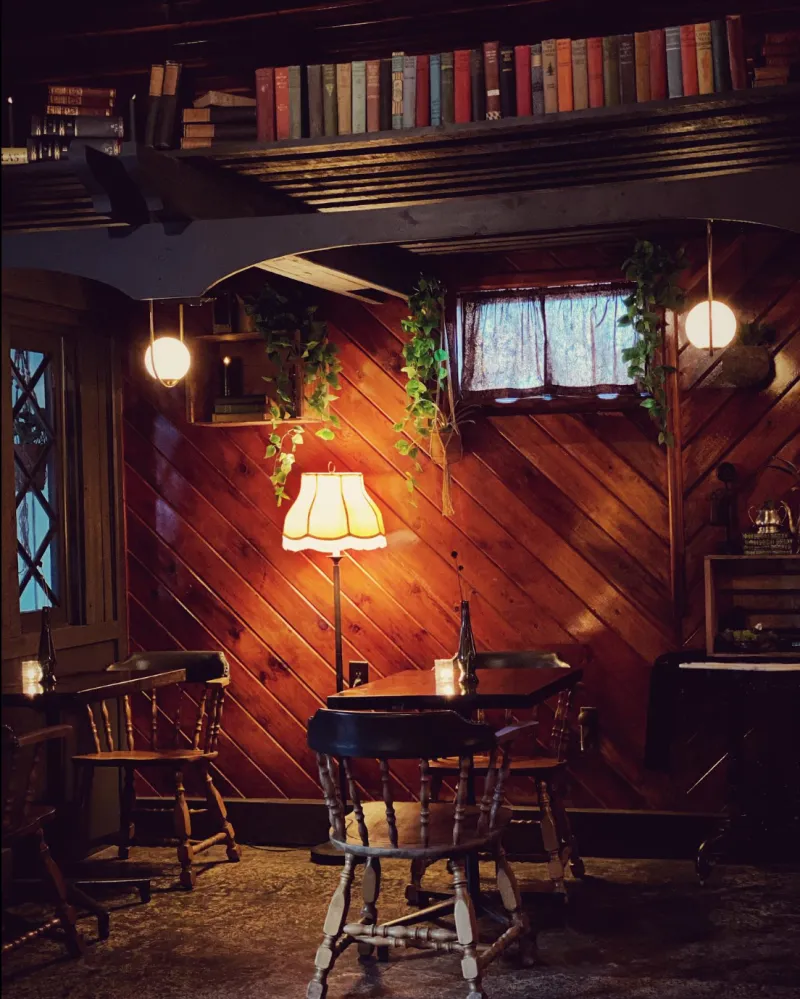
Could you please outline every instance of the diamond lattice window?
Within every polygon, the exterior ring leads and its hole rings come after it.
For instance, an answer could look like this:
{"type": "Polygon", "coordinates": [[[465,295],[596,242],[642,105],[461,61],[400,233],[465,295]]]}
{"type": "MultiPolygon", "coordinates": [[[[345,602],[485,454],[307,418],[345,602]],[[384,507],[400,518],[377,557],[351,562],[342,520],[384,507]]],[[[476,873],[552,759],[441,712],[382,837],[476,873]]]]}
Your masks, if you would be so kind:
{"type": "Polygon", "coordinates": [[[23,613],[59,605],[58,554],[59,532],[57,472],[58,460],[56,387],[53,355],[31,350],[11,349],[13,435],[14,451],[17,542],[20,608],[23,613]]]}

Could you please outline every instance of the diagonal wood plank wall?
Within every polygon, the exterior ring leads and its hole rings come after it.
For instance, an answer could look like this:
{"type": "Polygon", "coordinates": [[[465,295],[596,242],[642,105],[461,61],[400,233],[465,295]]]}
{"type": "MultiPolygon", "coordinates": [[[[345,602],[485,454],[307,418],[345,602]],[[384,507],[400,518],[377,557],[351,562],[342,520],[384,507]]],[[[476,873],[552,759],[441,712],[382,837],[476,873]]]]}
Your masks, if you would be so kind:
{"type": "MultiPolygon", "coordinates": [[[[336,406],[343,429],[329,445],[311,436],[301,450],[298,469],[361,470],[385,517],[390,547],[343,561],[345,660],[366,659],[374,678],[403,669],[428,667],[434,657],[453,654],[457,633],[456,589],[449,553],[458,550],[471,595],[478,647],[514,649],[580,641],[591,646],[596,661],[581,699],[599,707],[603,736],[603,756],[576,765],[572,802],[593,807],[655,807],[683,800],[641,769],[649,667],[656,655],[676,645],[670,591],[670,525],[666,463],[644,412],[491,416],[469,428],[467,455],[452,468],[455,516],[449,521],[439,515],[440,473],[426,458],[414,507],[409,499],[391,425],[402,411],[400,301],[374,306],[327,295],[323,309],[344,365],[344,386],[336,406]]],[[[317,797],[314,762],[305,744],[305,722],[334,687],[331,570],[325,556],[283,552],[279,540],[284,510],[275,508],[264,459],[267,434],[259,429],[203,428],[185,423],[182,390],[163,391],[133,365],[125,383],[125,463],[131,643],[135,648],[222,647],[231,660],[233,680],[218,764],[227,795],[317,797]]],[[[686,535],[689,605],[684,630],[685,640],[697,642],[697,569],[717,538],[706,525],[710,472],[726,456],[753,471],[777,450],[791,456],[800,418],[797,396],[797,266],[791,279],[776,275],[776,261],[787,261],[783,236],[762,242],[741,240],[728,254],[726,266],[746,308],[777,326],[776,381],[742,406],[740,393],[708,398],[701,389],[706,372],[687,347],[682,356],[686,535]]],[[[595,279],[619,264],[620,252],[563,248],[533,261],[521,253],[474,261],[459,257],[459,275],[473,285],[488,273],[571,272],[582,267],[595,279]]],[[[698,267],[690,279],[702,291],[698,267]]]]}

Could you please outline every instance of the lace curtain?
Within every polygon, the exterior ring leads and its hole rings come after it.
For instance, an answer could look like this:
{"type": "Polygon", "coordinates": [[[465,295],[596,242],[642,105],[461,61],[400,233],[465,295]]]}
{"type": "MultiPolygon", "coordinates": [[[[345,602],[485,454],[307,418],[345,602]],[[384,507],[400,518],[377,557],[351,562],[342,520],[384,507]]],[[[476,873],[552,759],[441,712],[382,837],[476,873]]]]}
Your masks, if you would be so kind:
{"type": "Polygon", "coordinates": [[[474,398],[510,398],[550,395],[593,395],[631,390],[632,384],[621,356],[622,349],[632,345],[634,335],[631,327],[617,327],[617,318],[626,311],[622,301],[628,291],[619,287],[602,286],[552,290],[540,293],[531,290],[476,295],[462,299],[463,346],[462,391],[474,398]]]}

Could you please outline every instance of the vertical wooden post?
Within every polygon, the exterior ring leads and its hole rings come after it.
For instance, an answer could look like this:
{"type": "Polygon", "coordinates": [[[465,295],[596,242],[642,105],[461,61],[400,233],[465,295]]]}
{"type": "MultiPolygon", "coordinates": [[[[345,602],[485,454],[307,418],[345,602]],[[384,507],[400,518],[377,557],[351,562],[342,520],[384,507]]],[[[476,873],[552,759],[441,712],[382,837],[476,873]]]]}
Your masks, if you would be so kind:
{"type": "Polygon", "coordinates": [[[679,362],[677,317],[674,312],[668,310],[665,328],[665,362],[676,370],[667,374],[668,428],[673,437],[673,445],[667,448],[667,474],[670,554],[670,578],[674,636],[676,646],[680,646],[682,641],[682,620],[685,612],[684,553],[685,540],[684,525],[684,497],[681,410],[681,399],[678,368],[679,362]]]}

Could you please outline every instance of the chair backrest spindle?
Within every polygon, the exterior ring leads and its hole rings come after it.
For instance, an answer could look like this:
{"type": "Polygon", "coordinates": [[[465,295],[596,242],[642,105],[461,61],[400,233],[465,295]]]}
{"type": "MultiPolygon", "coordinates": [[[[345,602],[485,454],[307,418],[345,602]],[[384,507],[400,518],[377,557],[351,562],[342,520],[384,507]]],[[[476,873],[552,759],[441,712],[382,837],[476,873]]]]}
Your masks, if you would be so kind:
{"type": "Polygon", "coordinates": [[[393,847],[397,847],[398,843],[398,837],[396,820],[396,816],[390,782],[390,773],[388,760],[380,759],[380,766],[382,794],[385,810],[388,834],[390,842],[393,847]]]}
{"type": "Polygon", "coordinates": [[[345,839],[344,811],[336,781],[333,774],[331,757],[323,753],[317,753],[317,758],[321,785],[329,817],[330,824],[333,829],[335,838],[342,841],[345,839]]]}
{"type": "Polygon", "coordinates": [[[95,750],[98,753],[102,751],[100,739],[92,706],[90,703],[86,703],[86,708],[88,716],[89,724],[95,750]]]}
{"type": "Polygon", "coordinates": [[[107,702],[104,700],[100,702],[103,730],[108,750],[113,752],[115,747],[108,706],[107,702]]]}
{"type": "Polygon", "coordinates": [[[123,705],[127,743],[127,747],[128,751],[134,751],[134,736],[132,712],[130,699],[130,695],[124,695],[123,700],[123,705]]]}
{"type": "Polygon", "coordinates": [[[344,758],[342,762],[347,782],[350,799],[353,805],[353,810],[356,820],[359,836],[363,845],[368,846],[369,842],[368,830],[366,825],[362,803],[357,785],[352,773],[352,770],[349,759],[344,758]]]}
{"type": "Polygon", "coordinates": [[[201,739],[204,720],[206,716],[206,704],[208,696],[208,689],[206,686],[203,690],[198,707],[197,717],[192,742],[192,748],[196,750],[199,748],[201,739]]]}
{"type": "Polygon", "coordinates": [[[181,734],[181,704],[183,692],[182,688],[179,688],[177,702],[175,712],[173,718],[173,747],[177,749],[180,747],[181,734]]]}
{"type": "Polygon", "coordinates": [[[212,696],[212,704],[209,708],[209,715],[207,724],[206,743],[206,751],[211,752],[215,751],[219,735],[221,724],[225,691],[225,687],[221,685],[214,685],[212,696]]]}
{"type": "Polygon", "coordinates": [[[420,836],[422,844],[426,848],[429,844],[429,829],[431,790],[431,777],[429,761],[425,759],[420,759],[420,836]]]}
{"type": "Polygon", "coordinates": [[[469,779],[472,762],[470,757],[461,755],[454,814],[453,844],[458,845],[460,841],[466,812],[469,779]]]}

